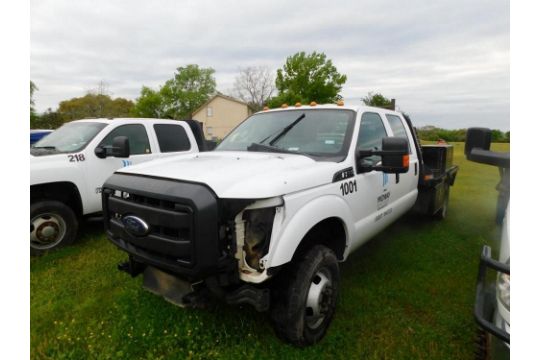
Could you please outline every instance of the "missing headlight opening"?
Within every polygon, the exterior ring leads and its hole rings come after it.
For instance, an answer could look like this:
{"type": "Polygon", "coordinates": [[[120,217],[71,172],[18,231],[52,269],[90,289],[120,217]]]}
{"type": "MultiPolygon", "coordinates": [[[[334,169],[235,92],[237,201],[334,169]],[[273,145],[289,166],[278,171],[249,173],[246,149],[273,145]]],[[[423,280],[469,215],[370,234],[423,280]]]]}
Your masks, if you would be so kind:
{"type": "Polygon", "coordinates": [[[275,213],[275,207],[265,208],[245,211],[243,215],[243,219],[245,222],[245,236],[243,249],[246,255],[246,262],[253,270],[262,271],[259,261],[268,251],[272,231],[273,221],[275,213]]]}

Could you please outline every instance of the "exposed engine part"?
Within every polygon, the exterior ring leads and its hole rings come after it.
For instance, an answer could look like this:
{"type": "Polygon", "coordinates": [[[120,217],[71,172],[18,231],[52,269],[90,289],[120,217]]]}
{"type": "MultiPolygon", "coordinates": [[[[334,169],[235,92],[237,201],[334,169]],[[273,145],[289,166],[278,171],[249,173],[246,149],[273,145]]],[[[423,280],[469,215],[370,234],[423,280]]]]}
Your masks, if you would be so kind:
{"type": "Polygon", "coordinates": [[[275,207],[247,210],[243,213],[243,216],[245,231],[243,249],[245,253],[245,259],[248,266],[260,272],[264,270],[261,266],[260,260],[268,251],[272,230],[273,222],[276,210],[275,207]]]}

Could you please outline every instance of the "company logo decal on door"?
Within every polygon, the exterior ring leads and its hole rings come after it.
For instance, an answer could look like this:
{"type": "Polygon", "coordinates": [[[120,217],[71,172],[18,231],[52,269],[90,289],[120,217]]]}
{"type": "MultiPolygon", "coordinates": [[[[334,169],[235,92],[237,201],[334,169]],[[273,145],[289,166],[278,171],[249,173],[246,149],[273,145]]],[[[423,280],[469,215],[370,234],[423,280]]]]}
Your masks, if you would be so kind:
{"type": "Polygon", "coordinates": [[[382,179],[383,181],[383,187],[387,185],[388,184],[388,180],[389,178],[387,173],[382,173],[383,177],[382,179]]]}

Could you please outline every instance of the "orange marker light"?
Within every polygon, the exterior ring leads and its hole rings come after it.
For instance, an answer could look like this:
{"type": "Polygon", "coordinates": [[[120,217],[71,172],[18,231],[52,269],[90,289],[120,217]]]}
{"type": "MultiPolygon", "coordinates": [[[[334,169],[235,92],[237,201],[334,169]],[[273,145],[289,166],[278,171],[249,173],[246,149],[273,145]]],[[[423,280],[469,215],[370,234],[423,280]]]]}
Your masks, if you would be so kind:
{"type": "Polygon", "coordinates": [[[301,105],[300,101],[299,103],[298,101],[296,104],[295,102],[295,107],[300,107],[301,105]]]}
{"type": "Polygon", "coordinates": [[[315,106],[318,104],[314,101],[313,100],[310,104],[310,106],[315,106]]]}
{"type": "Polygon", "coordinates": [[[286,108],[289,106],[287,105],[289,104],[285,103],[281,105],[281,108],[286,108]]]}
{"type": "Polygon", "coordinates": [[[343,100],[339,100],[337,103],[337,106],[344,106],[344,101],[343,100]]]}
{"type": "Polygon", "coordinates": [[[263,111],[265,111],[269,110],[269,107],[268,106],[264,106],[263,109],[263,111]]]}
{"type": "Polygon", "coordinates": [[[405,167],[409,167],[409,155],[403,155],[402,162],[402,166],[405,167]]]}

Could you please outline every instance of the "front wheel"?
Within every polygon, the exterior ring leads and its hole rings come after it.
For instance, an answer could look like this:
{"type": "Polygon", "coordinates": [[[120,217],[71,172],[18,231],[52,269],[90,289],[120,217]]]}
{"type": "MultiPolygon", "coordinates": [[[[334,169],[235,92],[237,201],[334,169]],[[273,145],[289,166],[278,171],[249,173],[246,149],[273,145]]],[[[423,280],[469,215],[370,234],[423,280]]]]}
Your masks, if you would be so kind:
{"type": "Polygon", "coordinates": [[[78,226],[77,218],[73,210],[62,202],[45,200],[31,204],[30,219],[30,247],[32,255],[39,255],[46,251],[58,248],[72,243],[75,239],[78,226]]]}
{"type": "Polygon", "coordinates": [[[312,345],[322,339],[328,328],[335,312],[339,281],[339,269],[336,255],[327,247],[320,245],[316,245],[304,254],[292,264],[290,269],[284,270],[278,282],[273,301],[272,318],[277,335],[286,341],[298,346],[312,345]]]}

